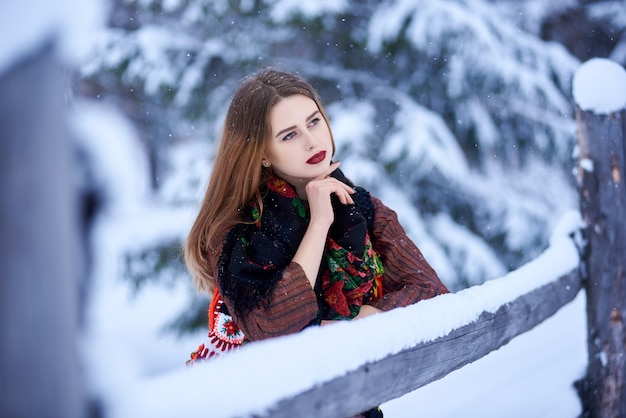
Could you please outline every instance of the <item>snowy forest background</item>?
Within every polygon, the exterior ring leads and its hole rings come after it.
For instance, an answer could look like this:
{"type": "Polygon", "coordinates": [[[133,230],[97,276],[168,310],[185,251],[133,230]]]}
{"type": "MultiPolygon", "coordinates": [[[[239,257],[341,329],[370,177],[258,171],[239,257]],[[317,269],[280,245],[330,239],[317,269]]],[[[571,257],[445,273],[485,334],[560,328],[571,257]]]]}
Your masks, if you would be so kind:
{"type": "MultiPolygon", "coordinates": [[[[576,262],[576,250],[555,236],[574,230],[579,211],[574,169],[577,154],[570,81],[582,62],[592,57],[606,57],[626,66],[626,1],[536,0],[362,0],[225,0],[27,0],[0,4],[0,156],[0,278],[0,416],[71,416],[112,417],[229,416],[224,407],[252,411],[273,389],[278,396],[320,381],[318,372],[343,374],[347,360],[365,363],[376,346],[380,359],[398,350],[391,343],[425,328],[440,329],[448,315],[467,318],[501,304],[491,285],[503,284],[516,295],[576,262]],[[318,87],[327,105],[344,171],[397,211],[404,227],[455,294],[358,321],[320,328],[254,345],[195,369],[184,367],[189,355],[206,337],[207,297],[196,294],[182,262],[181,245],[194,218],[209,175],[224,113],[233,90],[244,76],[266,65],[300,73],[318,87]],[[252,384],[242,400],[221,378],[230,378],[239,387],[252,384]],[[572,250],[535,257],[559,240],[572,250]],[[303,347],[313,353],[302,368],[303,347]],[[236,373],[218,371],[232,363],[236,373]],[[342,350],[325,350],[333,344],[342,350]]],[[[485,417],[580,416],[581,404],[573,384],[584,376],[588,361],[584,291],[548,320],[485,357],[415,391],[383,404],[386,417],[472,415],[485,417]]]]}
{"type": "MultiPolygon", "coordinates": [[[[106,25],[97,34],[93,48],[74,76],[75,103],[88,99],[109,105],[132,121],[130,128],[147,160],[127,162],[150,174],[147,212],[134,212],[134,227],[151,231],[140,239],[119,240],[120,270],[114,272],[139,294],[148,286],[173,286],[191,280],[182,264],[181,245],[208,179],[224,113],[234,89],[244,76],[267,65],[301,74],[318,88],[329,112],[342,168],[356,183],[364,186],[398,212],[402,223],[447,285],[454,291],[495,278],[533,259],[544,250],[555,222],[566,210],[579,207],[573,170],[576,137],[571,90],[572,75],[582,61],[599,55],[626,65],[626,1],[461,0],[306,1],[113,0],[106,25]],[[169,215],[148,221],[155,210],[169,215]]],[[[188,286],[189,304],[162,325],[171,332],[182,333],[206,328],[206,299],[188,286]]],[[[91,186],[104,211],[117,194],[94,168],[91,186]]],[[[85,145],[85,155],[97,161],[93,146],[85,145]]]]}

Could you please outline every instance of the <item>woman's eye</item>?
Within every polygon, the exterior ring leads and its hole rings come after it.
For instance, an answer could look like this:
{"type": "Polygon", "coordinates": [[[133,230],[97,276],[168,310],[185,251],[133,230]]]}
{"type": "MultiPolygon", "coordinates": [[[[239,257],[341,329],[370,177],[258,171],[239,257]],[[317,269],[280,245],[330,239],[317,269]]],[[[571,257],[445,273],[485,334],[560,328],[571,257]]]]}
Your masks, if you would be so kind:
{"type": "Polygon", "coordinates": [[[314,126],[318,124],[320,120],[321,119],[317,117],[313,119],[309,122],[309,126],[314,126]]]}
{"type": "Polygon", "coordinates": [[[295,132],[291,132],[289,133],[283,137],[283,141],[289,140],[293,138],[295,136],[295,132]]]}

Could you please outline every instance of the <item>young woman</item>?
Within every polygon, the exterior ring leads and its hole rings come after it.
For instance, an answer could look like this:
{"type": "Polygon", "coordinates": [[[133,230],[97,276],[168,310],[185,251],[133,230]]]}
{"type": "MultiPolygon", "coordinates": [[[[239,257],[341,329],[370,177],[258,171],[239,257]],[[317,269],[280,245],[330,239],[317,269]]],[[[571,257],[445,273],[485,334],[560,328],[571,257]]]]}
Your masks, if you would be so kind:
{"type": "Polygon", "coordinates": [[[234,95],[225,119],[221,142],[204,200],[186,243],[185,257],[188,268],[201,289],[213,295],[209,313],[209,341],[192,354],[191,362],[213,356],[247,342],[296,333],[309,326],[322,325],[339,320],[356,319],[416,302],[447,292],[446,288],[400,225],[395,212],[362,188],[354,186],[340,171],[338,162],[332,162],[335,147],[327,116],[317,93],[309,83],[291,74],[269,69],[260,72],[244,80],[234,95]]]}

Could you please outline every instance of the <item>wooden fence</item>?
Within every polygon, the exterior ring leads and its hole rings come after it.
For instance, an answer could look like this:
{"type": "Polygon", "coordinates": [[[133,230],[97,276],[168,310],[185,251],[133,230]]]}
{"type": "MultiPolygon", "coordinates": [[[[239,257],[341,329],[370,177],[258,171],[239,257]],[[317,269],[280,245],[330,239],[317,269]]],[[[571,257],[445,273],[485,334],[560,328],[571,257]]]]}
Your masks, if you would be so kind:
{"type": "Polygon", "coordinates": [[[77,343],[78,333],[78,281],[84,270],[84,255],[78,218],[78,197],[75,193],[75,176],[72,145],[64,117],[65,80],[51,34],[51,39],[43,39],[39,48],[29,51],[10,67],[0,69],[0,251],[2,259],[0,266],[0,417],[60,417],[77,418],[85,415],[85,406],[77,343]]]}
{"type": "MultiPolygon", "coordinates": [[[[584,408],[584,417],[626,417],[626,333],[624,327],[624,319],[626,315],[626,149],[626,111],[624,107],[606,112],[598,112],[584,104],[576,107],[576,117],[578,125],[579,177],[581,211],[585,224],[586,252],[583,259],[586,275],[588,343],[589,364],[586,378],[581,383],[580,387],[584,408]]],[[[607,60],[594,59],[585,64],[577,74],[574,82],[595,90],[590,98],[591,104],[611,98],[626,100],[626,72],[618,65],[607,60]]]]}
{"type": "Polygon", "coordinates": [[[529,330],[549,317],[574,298],[582,288],[579,247],[569,233],[581,225],[579,216],[566,223],[571,226],[554,235],[550,247],[535,260],[501,278],[451,294],[443,295],[408,307],[379,314],[357,321],[319,328],[310,328],[302,333],[252,344],[237,352],[167,377],[141,382],[136,402],[150,402],[173,387],[185,387],[154,411],[150,405],[136,405],[138,410],[155,418],[177,415],[188,417],[347,417],[406,394],[474,361],[497,349],[518,335],[529,330]]]}
{"type": "MultiPolygon", "coordinates": [[[[529,330],[551,316],[563,306],[572,300],[581,288],[580,270],[576,269],[554,281],[521,296],[502,306],[494,312],[483,312],[477,320],[455,329],[443,337],[416,345],[377,361],[364,364],[352,371],[287,399],[281,400],[261,413],[254,413],[249,416],[285,418],[297,416],[318,417],[347,417],[401,396],[443,377],[459,368],[479,359],[507,343],[516,336],[529,330]]],[[[455,302],[449,301],[453,310],[455,302]]]]}

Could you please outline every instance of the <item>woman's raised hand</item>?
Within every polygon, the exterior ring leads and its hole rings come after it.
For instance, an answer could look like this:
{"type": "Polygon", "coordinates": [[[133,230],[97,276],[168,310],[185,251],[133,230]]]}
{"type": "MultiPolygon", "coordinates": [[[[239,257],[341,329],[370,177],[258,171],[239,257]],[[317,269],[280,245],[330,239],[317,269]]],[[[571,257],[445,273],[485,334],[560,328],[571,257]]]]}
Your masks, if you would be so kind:
{"type": "Polygon", "coordinates": [[[305,189],[311,215],[309,226],[292,260],[301,266],[312,287],[314,289],[320,266],[320,261],[322,257],[327,238],[328,231],[334,220],[334,213],[330,197],[334,193],[342,204],[353,204],[354,202],[351,196],[356,190],[329,175],[341,165],[337,162],[330,165],[327,171],[322,175],[309,181],[305,189]]]}
{"type": "Polygon", "coordinates": [[[322,175],[310,181],[305,188],[311,214],[311,223],[319,223],[329,227],[334,222],[334,214],[331,202],[331,195],[334,193],[342,204],[353,204],[354,202],[351,196],[356,191],[351,187],[329,175],[339,167],[340,162],[335,162],[330,165],[328,170],[322,175]]]}

